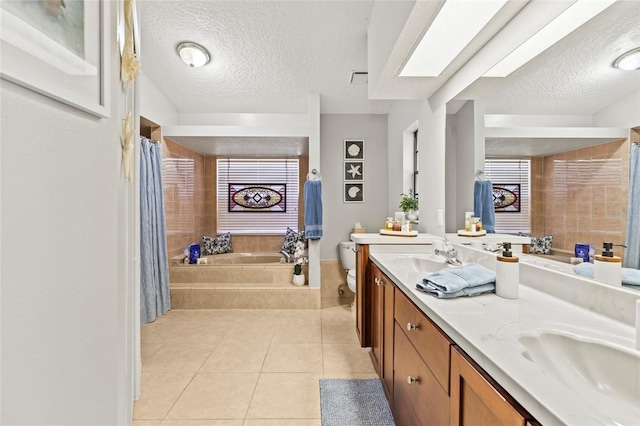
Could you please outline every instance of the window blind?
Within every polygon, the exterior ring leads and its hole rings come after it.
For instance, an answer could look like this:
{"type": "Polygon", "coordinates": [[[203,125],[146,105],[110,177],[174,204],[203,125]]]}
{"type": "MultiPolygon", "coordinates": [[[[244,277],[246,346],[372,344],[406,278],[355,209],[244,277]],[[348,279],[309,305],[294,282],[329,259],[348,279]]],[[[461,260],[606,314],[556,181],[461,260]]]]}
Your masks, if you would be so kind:
{"type": "Polygon", "coordinates": [[[298,230],[299,168],[299,159],[231,159],[217,158],[217,233],[232,232],[238,234],[284,234],[287,227],[298,230]],[[248,212],[229,212],[229,183],[244,183],[265,184],[286,183],[286,212],[268,212],[264,211],[248,212]]]}
{"type": "Polygon", "coordinates": [[[529,234],[531,232],[530,217],[530,160],[526,159],[487,159],[485,162],[485,178],[489,180],[494,184],[520,184],[520,212],[496,212],[495,217],[495,229],[496,233],[516,233],[521,232],[529,234]]]}

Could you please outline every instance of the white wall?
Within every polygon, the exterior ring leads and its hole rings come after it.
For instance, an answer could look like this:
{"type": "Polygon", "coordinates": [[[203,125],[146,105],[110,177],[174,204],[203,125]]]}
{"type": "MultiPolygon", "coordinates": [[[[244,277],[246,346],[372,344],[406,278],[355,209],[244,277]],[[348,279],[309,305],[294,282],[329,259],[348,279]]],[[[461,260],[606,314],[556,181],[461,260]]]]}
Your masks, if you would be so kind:
{"type": "Polygon", "coordinates": [[[180,116],[179,112],[169,100],[164,93],[160,91],[154,83],[142,71],[137,79],[140,89],[140,115],[153,122],[159,125],[177,125],[180,121],[180,116]]]}
{"type": "Polygon", "coordinates": [[[418,229],[423,232],[444,236],[446,223],[444,215],[445,211],[445,169],[446,157],[445,153],[446,147],[446,104],[433,104],[428,101],[422,103],[418,116],[419,184],[420,191],[419,202],[419,216],[420,223],[418,229]],[[438,213],[442,214],[439,224],[438,213]]]}
{"type": "Polygon", "coordinates": [[[455,116],[448,114],[447,119],[448,136],[454,130],[449,130],[449,126],[455,128],[455,139],[451,140],[447,137],[447,164],[446,177],[447,189],[446,193],[447,201],[447,232],[456,232],[464,223],[464,212],[474,210],[473,195],[475,175],[475,170],[484,169],[485,150],[484,145],[484,110],[480,101],[467,101],[455,116]],[[455,197],[455,201],[448,200],[455,197]],[[454,208],[453,212],[448,210],[454,208]]]}
{"type": "Polygon", "coordinates": [[[388,140],[387,154],[388,172],[387,180],[388,194],[386,216],[393,216],[394,212],[399,210],[398,206],[401,198],[401,193],[406,193],[408,188],[403,175],[404,165],[403,163],[405,143],[404,139],[406,135],[413,140],[413,136],[406,134],[411,132],[418,120],[418,113],[424,101],[396,101],[392,106],[388,115],[388,132],[387,136],[388,140]]]}
{"type": "MultiPolygon", "coordinates": [[[[130,423],[132,398],[130,378],[125,370],[126,334],[122,317],[128,311],[122,304],[129,289],[121,277],[126,230],[121,227],[119,201],[127,190],[120,169],[120,128],[122,121],[117,49],[114,35],[111,47],[111,78],[112,114],[110,119],[99,119],[5,81],[0,82],[2,117],[0,156],[1,166],[1,384],[0,423],[8,425],[40,424],[45,425],[113,425],[130,423]]],[[[110,27],[115,29],[115,6],[110,16],[110,27]]]]}
{"type": "Polygon", "coordinates": [[[321,259],[339,259],[338,242],[347,241],[356,220],[370,232],[377,232],[384,224],[387,214],[387,115],[364,115],[322,114],[320,120],[320,172],[322,176],[323,208],[323,236],[321,240],[321,259]],[[364,170],[364,203],[344,203],[343,199],[344,140],[347,139],[365,139],[364,170]]]}
{"type": "Polygon", "coordinates": [[[631,128],[640,126],[640,91],[636,91],[621,99],[617,102],[601,110],[593,116],[594,126],[600,126],[623,127],[631,128]]]}

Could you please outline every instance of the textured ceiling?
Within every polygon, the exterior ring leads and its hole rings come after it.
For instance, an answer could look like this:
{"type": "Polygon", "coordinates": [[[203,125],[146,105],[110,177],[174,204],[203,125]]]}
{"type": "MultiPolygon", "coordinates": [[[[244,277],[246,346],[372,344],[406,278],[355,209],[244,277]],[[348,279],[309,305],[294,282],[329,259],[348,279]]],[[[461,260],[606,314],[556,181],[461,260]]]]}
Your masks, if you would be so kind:
{"type": "MultiPolygon", "coordinates": [[[[423,78],[410,78],[399,83],[395,72],[388,72],[376,91],[376,100],[368,100],[367,85],[349,85],[350,72],[367,70],[367,28],[374,0],[204,1],[137,0],[140,24],[142,69],[181,113],[307,113],[309,93],[321,93],[321,113],[387,113],[393,99],[425,98],[441,85],[498,31],[511,15],[505,14],[468,46],[441,78],[428,82],[423,78]],[[212,62],[203,68],[191,69],[181,62],[174,48],[181,41],[195,41],[205,46],[212,54],[212,62]]],[[[487,113],[516,114],[592,114],[640,88],[640,72],[614,70],[610,64],[620,54],[640,44],[640,0],[621,0],[511,75],[505,78],[480,78],[452,100],[446,109],[453,114],[466,99],[484,99],[487,113]]],[[[429,6],[432,0],[420,0],[415,3],[398,44],[404,43],[400,56],[408,54],[437,8],[429,6]]],[[[289,152],[305,145],[300,140],[280,144],[273,141],[251,140],[255,148],[280,145],[289,152]]],[[[212,142],[228,150],[235,146],[229,141],[218,138],[212,142]]],[[[389,64],[397,68],[404,58],[391,58],[389,64]]],[[[205,144],[201,141],[184,139],[185,144],[205,144]]],[[[510,13],[517,13],[515,3],[510,13]]],[[[393,0],[399,5],[408,1],[393,0]]]]}
{"type": "Polygon", "coordinates": [[[309,93],[321,93],[321,112],[338,113],[386,113],[388,109],[387,101],[368,101],[366,85],[348,85],[351,71],[367,70],[367,26],[373,0],[343,1],[160,1],[142,0],[137,3],[141,24],[141,55],[143,70],[176,107],[180,112],[244,112],[307,113],[309,93]],[[181,62],[174,48],[181,41],[195,41],[206,47],[212,55],[212,62],[204,67],[191,70],[181,62]]]}
{"type": "Polygon", "coordinates": [[[640,71],[621,71],[610,66],[617,56],[640,45],[640,0],[619,1],[533,60],[506,78],[482,78],[462,93],[458,99],[485,99],[487,114],[593,114],[619,100],[635,90],[640,90],[640,71]]]}

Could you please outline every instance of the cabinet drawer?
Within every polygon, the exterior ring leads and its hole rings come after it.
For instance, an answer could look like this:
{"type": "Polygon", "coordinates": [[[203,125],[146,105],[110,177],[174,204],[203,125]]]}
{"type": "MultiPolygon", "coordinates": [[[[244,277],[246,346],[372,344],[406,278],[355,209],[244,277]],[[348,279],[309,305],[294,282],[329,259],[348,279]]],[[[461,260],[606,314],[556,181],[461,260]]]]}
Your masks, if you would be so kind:
{"type": "Polygon", "coordinates": [[[450,421],[449,408],[449,398],[436,379],[417,352],[404,333],[400,330],[400,326],[396,322],[394,357],[395,364],[394,379],[394,413],[398,414],[402,410],[411,410],[413,415],[399,416],[406,422],[417,425],[434,426],[448,425],[450,421]]]}
{"type": "Polygon", "coordinates": [[[404,294],[402,291],[396,288],[395,292],[395,308],[394,312],[395,320],[406,335],[444,390],[449,395],[450,365],[450,360],[451,342],[448,337],[441,332],[404,294]]]}
{"type": "Polygon", "coordinates": [[[495,383],[488,375],[472,364],[471,360],[458,348],[453,348],[452,353],[452,381],[450,402],[451,406],[451,426],[525,426],[525,422],[530,418],[526,411],[495,383]]]}

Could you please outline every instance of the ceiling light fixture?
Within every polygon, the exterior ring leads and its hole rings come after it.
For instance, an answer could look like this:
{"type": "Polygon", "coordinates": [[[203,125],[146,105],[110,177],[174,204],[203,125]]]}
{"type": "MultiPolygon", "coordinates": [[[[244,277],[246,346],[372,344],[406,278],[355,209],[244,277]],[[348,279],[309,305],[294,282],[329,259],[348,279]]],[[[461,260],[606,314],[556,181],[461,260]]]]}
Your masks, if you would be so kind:
{"type": "Polygon", "coordinates": [[[403,77],[438,77],[444,70],[487,24],[506,3],[506,0],[464,1],[448,0],[442,6],[436,17],[402,69],[399,75],[403,77]]]}
{"type": "Polygon", "coordinates": [[[207,64],[210,60],[210,56],[208,51],[202,46],[196,43],[190,42],[181,42],[176,46],[176,50],[182,61],[191,67],[201,67],[207,64]]]}
{"type": "Polygon", "coordinates": [[[578,0],[559,15],[494,66],[483,77],[506,77],[575,30],[613,4],[617,0],[578,0]]]}
{"type": "Polygon", "coordinates": [[[631,50],[621,55],[613,62],[613,66],[622,70],[640,70],[640,47],[631,50]]]}

